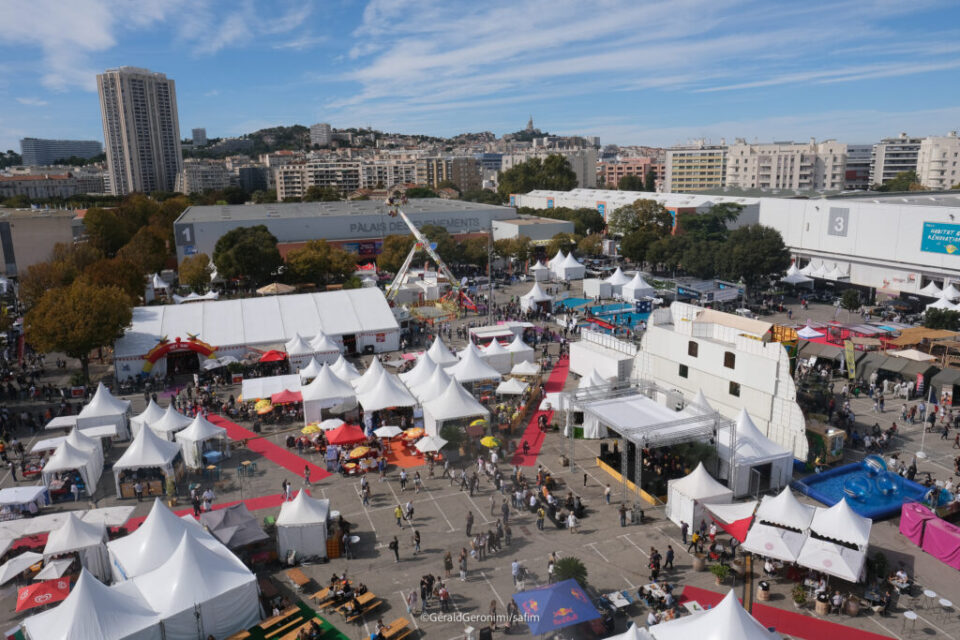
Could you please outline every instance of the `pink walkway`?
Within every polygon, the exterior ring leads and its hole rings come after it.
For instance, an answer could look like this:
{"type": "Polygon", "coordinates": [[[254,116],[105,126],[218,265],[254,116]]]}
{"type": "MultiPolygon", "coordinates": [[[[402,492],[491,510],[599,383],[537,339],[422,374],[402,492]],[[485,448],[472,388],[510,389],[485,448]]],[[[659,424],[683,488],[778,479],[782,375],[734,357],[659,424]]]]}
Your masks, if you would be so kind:
{"type": "MultiPolygon", "coordinates": [[[[518,446],[517,451],[511,460],[511,464],[523,466],[534,466],[543,443],[544,435],[540,430],[537,422],[540,415],[546,415],[548,424],[553,419],[553,410],[549,411],[536,411],[532,416],[518,446]],[[529,442],[529,451],[528,455],[523,454],[523,442],[529,442]]],[[[569,358],[564,355],[557,363],[544,386],[546,393],[562,391],[569,373],[569,358]]]]}

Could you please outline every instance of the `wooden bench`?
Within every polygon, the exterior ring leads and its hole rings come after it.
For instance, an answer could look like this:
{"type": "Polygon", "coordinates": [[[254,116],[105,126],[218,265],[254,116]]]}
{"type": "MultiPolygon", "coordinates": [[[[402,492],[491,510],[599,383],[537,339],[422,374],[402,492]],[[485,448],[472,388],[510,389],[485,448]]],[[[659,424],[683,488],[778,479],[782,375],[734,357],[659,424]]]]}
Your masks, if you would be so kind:
{"type": "Polygon", "coordinates": [[[401,640],[412,633],[412,629],[410,629],[408,620],[404,618],[398,618],[390,623],[383,631],[382,634],[385,640],[401,640]]]}
{"type": "Polygon", "coordinates": [[[226,640],[247,640],[251,635],[248,630],[244,630],[236,633],[226,638],[226,640]]]}
{"type": "Polygon", "coordinates": [[[347,623],[360,622],[367,614],[380,607],[384,602],[378,598],[367,604],[361,604],[360,612],[352,613],[349,612],[345,613],[347,623]]]}
{"type": "MultiPolygon", "coordinates": [[[[369,591],[361,595],[357,596],[357,601],[361,610],[368,604],[376,598],[376,597],[373,593],[369,591]]],[[[347,615],[348,609],[349,601],[336,607],[335,611],[343,615],[347,615]]]]}
{"type": "Polygon", "coordinates": [[[291,581],[296,586],[298,591],[302,591],[312,580],[298,568],[290,568],[285,573],[291,581]]]}
{"type": "Polygon", "coordinates": [[[265,633],[264,637],[268,640],[272,638],[277,638],[288,631],[293,627],[299,627],[303,622],[303,617],[298,617],[269,632],[265,633]]]}
{"type": "Polygon", "coordinates": [[[309,628],[314,620],[317,620],[321,630],[321,636],[331,629],[332,629],[332,626],[322,620],[314,618],[305,621],[294,629],[290,631],[278,640],[297,640],[297,637],[301,630],[305,628],[309,628]]]}

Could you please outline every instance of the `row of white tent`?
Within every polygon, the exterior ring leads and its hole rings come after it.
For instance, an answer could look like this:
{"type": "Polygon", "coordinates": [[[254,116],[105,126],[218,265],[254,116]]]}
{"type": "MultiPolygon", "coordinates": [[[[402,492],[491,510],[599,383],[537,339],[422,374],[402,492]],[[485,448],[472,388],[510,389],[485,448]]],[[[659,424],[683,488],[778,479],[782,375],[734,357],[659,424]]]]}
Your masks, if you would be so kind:
{"type": "Polygon", "coordinates": [[[647,282],[639,271],[634,273],[632,277],[623,272],[618,266],[612,274],[603,280],[593,279],[584,281],[584,293],[590,297],[610,298],[618,297],[631,302],[654,298],[656,293],[655,288],[647,282]]]}
{"type": "Polygon", "coordinates": [[[932,281],[917,292],[926,296],[938,298],[942,300],[953,301],[960,299],[960,290],[952,283],[946,281],[944,289],[940,287],[933,281],[932,281]]]}
{"type": "Polygon", "coordinates": [[[808,264],[796,272],[808,277],[832,280],[840,280],[849,278],[849,272],[842,271],[837,263],[833,263],[832,267],[828,268],[827,264],[821,260],[811,260],[808,264]]]}
{"type": "MultiPolygon", "coordinates": [[[[564,281],[579,280],[584,278],[586,269],[584,265],[577,261],[572,252],[565,254],[559,249],[557,254],[547,262],[546,267],[553,276],[558,280],[564,281]]],[[[538,280],[539,273],[542,269],[538,270],[538,265],[542,267],[542,265],[539,261],[531,270],[534,274],[535,280],[538,280]]]]}
{"type": "Polygon", "coordinates": [[[334,340],[321,332],[312,338],[308,339],[297,334],[283,345],[288,356],[290,369],[292,373],[307,366],[310,361],[315,360],[321,363],[334,364],[341,356],[341,346],[334,340]]]}

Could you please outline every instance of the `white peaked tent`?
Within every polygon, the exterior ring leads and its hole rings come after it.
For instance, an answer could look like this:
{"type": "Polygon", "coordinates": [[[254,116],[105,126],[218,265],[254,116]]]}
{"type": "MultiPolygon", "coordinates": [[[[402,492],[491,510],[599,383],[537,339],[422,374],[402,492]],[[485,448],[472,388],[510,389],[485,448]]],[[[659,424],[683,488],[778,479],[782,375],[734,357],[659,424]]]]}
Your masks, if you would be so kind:
{"type": "Polygon", "coordinates": [[[433,399],[423,404],[425,432],[429,435],[438,436],[442,423],[451,420],[473,417],[489,418],[490,412],[480,403],[454,379],[450,381],[442,393],[433,399]]]}
{"type": "Polygon", "coordinates": [[[696,615],[686,616],[656,625],[649,629],[649,633],[657,640],[779,640],[783,637],[778,632],[769,630],[745,610],[736,596],[732,588],[725,597],[713,608],[696,615]]]}
{"type": "Polygon", "coordinates": [[[345,381],[350,382],[361,377],[361,375],[353,364],[347,361],[341,354],[334,363],[335,364],[330,365],[332,371],[340,378],[345,381]]]}
{"type": "Polygon", "coordinates": [[[298,371],[302,384],[306,384],[315,377],[320,372],[321,365],[315,356],[311,358],[307,365],[298,371]]]}
{"type": "Polygon", "coordinates": [[[813,276],[817,268],[820,263],[819,261],[811,260],[802,268],[797,271],[802,274],[808,276],[813,276]]]}
{"type": "Polygon", "coordinates": [[[120,498],[120,483],[119,479],[121,471],[143,468],[160,468],[166,476],[173,473],[173,463],[180,451],[180,444],[161,439],[152,429],[142,429],[121,457],[114,463],[113,467],[117,489],[117,497],[120,498]]]}
{"type": "Polygon", "coordinates": [[[320,363],[326,362],[333,364],[341,355],[341,349],[339,344],[321,331],[309,342],[315,356],[320,363]]]}
{"type": "Polygon", "coordinates": [[[158,435],[168,441],[174,441],[174,437],[177,432],[185,428],[191,424],[192,419],[176,411],[171,403],[167,408],[162,418],[157,421],[147,423],[147,426],[158,435]]]}
{"type": "Polygon", "coordinates": [[[702,389],[700,389],[694,399],[692,403],[707,412],[713,412],[714,410],[708,401],[703,393],[702,389]]]}
{"type": "Polygon", "coordinates": [[[459,352],[457,354],[458,359],[461,360],[466,356],[468,352],[472,352],[476,356],[482,357],[483,353],[477,345],[471,341],[459,352]]]}
{"type": "Polygon", "coordinates": [[[281,558],[286,558],[289,551],[294,550],[298,557],[317,558],[327,558],[327,524],[329,519],[330,505],[329,500],[312,498],[304,490],[300,490],[292,501],[284,502],[276,521],[278,550],[281,558]]]}
{"type": "Polygon", "coordinates": [[[798,555],[796,562],[802,566],[855,583],[861,580],[864,570],[866,549],[853,549],[833,542],[812,537],[807,537],[798,555]]]}
{"type": "Polygon", "coordinates": [[[654,640],[654,636],[652,636],[648,630],[637,626],[636,623],[631,623],[629,628],[625,632],[611,636],[608,636],[606,640],[654,640]]]}
{"type": "Polygon", "coordinates": [[[500,383],[494,392],[498,395],[522,395],[530,385],[516,378],[511,378],[500,383]]]}
{"type": "Polygon", "coordinates": [[[130,418],[129,421],[134,437],[144,425],[155,422],[164,416],[165,410],[151,398],[145,410],[141,413],[130,418]]]}
{"type": "Polygon", "coordinates": [[[95,459],[101,470],[104,462],[104,457],[102,445],[100,439],[88,436],[78,429],[74,428],[64,440],[80,451],[90,453],[95,459]]]}
{"type": "Polygon", "coordinates": [[[500,344],[498,340],[494,339],[485,347],[481,351],[483,359],[501,374],[507,373],[511,368],[513,357],[510,351],[500,344]]]}
{"type": "Polygon", "coordinates": [[[953,283],[945,283],[945,286],[940,294],[940,297],[953,301],[960,299],[960,291],[955,287],[953,283]]]}
{"type": "Polygon", "coordinates": [[[462,359],[456,364],[446,369],[447,373],[461,383],[473,382],[483,380],[501,380],[501,374],[481,358],[478,351],[475,350],[465,349],[462,359]]]}
{"type": "Polygon", "coordinates": [[[510,370],[511,375],[520,376],[532,376],[538,374],[541,369],[537,363],[530,361],[524,361],[518,363],[512,367],[511,372],[510,370]]]}
{"type": "Polygon", "coordinates": [[[793,494],[789,487],[785,487],[777,496],[764,496],[756,513],[756,522],[764,522],[805,532],[809,527],[815,512],[815,507],[800,503],[793,494]]]}
{"type": "Polygon", "coordinates": [[[106,546],[107,536],[106,525],[101,522],[97,523],[87,522],[69,513],[61,526],[50,531],[43,553],[45,560],[61,555],[72,553],[77,553],[80,559],[81,565],[98,578],[105,581],[109,579],[111,573],[106,546]]]}
{"type": "Polygon", "coordinates": [[[288,355],[289,368],[291,372],[295,372],[304,367],[309,363],[310,359],[314,357],[315,350],[305,339],[296,333],[293,338],[286,342],[284,346],[285,350],[288,355]]]}
{"type": "Polygon", "coordinates": [[[375,384],[364,392],[357,395],[357,400],[366,412],[377,411],[392,407],[410,407],[417,404],[417,400],[399,380],[396,376],[383,372],[375,384]]]}
{"type": "Polygon", "coordinates": [[[555,272],[558,278],[565,281],[580,280],[584,278],[586,267],[578,261],[576,259],[571,251],[556,268],[555,272]]]}
{"type": "Polygon", "coordinates": [[[400,378],[408,388],[413,388],[427,381],[433,373],[437,366],[428,353],[422,353],[419,357],[414,367],[406,372],[399,374],[400,378]]]}
{"type": "Polygon", "coordinates": [[[324,363],[317,374],[309,384],[301,388],[301,393],[303,402],[304,418],[306,424],[320,421],[322,417],[322,410],[336,406],[347,400],[355,397],[356,393],[351,384],[336,376],[328,364],[324,363]]]}
{"type": "Polygon", "coordinates": [[[29,640],[161,640],[163,636],[159,617],[136,591],[106,586],[86,570],[81,570],[79,578],[67,597],[56,607],[27,618],[24,622],[24,630],[29,640]]]}
{"type": "Polygon", "coordinates": [[[96,492],[97,485],[101,476],[103,465],[92,451],[83,451],[64,441],[59,445],[42,470],[42,477],[44,486],[49,488],[51,482],[56,474],[77,471],[83,480],[88,496],[93,496],[96,492]]]}
{"type": "Polygon", "coordinates": [[[610,384],[609,380],[604,379],[597,373],[595,368],[592,368],[589,374],[581,379],[578,384],[578,390],[600,387],[604,387],[610,384]]]}
{"type": "Polygon", "coordinates": [[[636,301],[641,300],[647,297],[653,297],[655,294],[655,290],[641,275],[638,271],[632,279],[621,287],[621,294],[624,299],[630,301],[636,301]]]}
{"type": "Polygon", "coordinates": [[[417,386],[413,390],[414,394],[422,404],[440,395],[447,387],[453,378],[440,366],[437,366],[428,380],[417,386]]]}
{"type": "Polygon", "coordinates": [[[848,278],[849,274],[840,269],[838,265],[835,264],[832,270],[827,273],[824,277],[831,280],[838,280],[848,278]]]}
{"type": "Polygon", "coordinates": [[[791,264],[783,278],[781,278],[781,282],[794,285],[813,283],[813,278],[809,277],[798,269],[795,264],[791,264]]]}
{"type": "Polygon", "coordinates": [[[691,529],[698,527],[701,520],[708,519],[703,507],[703,503],[732,503],[733,492],[711,477],[701,462],[694,471],[685,477],[668,481],[668,501],[666,507],[666,516],[679,526],[681,521],[687,522],[691,529]]]}
{"type": "Polygon", "coordinates": [[[757,488],[759,491],[776,490],[788,485],[792,478],[793,464],[793,453],[770,440],[757,428],[745,409],[742,409],[734,426],[723,428],[718,432],[717,442],[720,465],[719,475],[730,484],[736,498],[747,495],[757,488]],[[730,452],[731,446],[735,446],[734,457],[734,471],[729,468],[730,452]],[[759,476],[752,472],[755,468],[759,476]],[[756,482],[760,483],[759,487],[755,487],[756,482]],[[732,437],[736,443],[731,443],[732,437]]]}
{"type": "Polygon", "coordinates": [[[611,288],[611,295],[621,295],[622,287],[631,281],[630,277],[623,273],[623,272],[618,265],[614,273],[603,281],[610,284],[611,288]]]}
{"type": "Polygon", "coordinates": [[[830,271],[825,262],[819,261],[812,269],[810,273],[806,274],[812,277],[819,278],[825,278],[830,271]]]}
{"type": "Polygon", "coordinates": [[[439,336],[437,336],[429,348],[426,352],[436,364],[443,366],[457,362],[457,357],[448,349],[439,336]]]}
{"type": "Polygon", "coordinates": [[[553,298],[541,288],[539,283],[535,283],[530,291],[520,297],[520,305],[523,310],[534,310],[550,304],[553,298]]]}
{"type": "Polygon", "coordinates": [[[806,534],[776,526],[754,522],[743,543],[742,548],[752,553],[786,562],[796,562],[807,536],[806,534]]]}
{"type": "Polygon", "coordinates": [[[512,362],[515,364],[522,361],[533,361],[535,358],[535,350],[524,342],[521,336],[517,335],[511,343],[506,346],[506,350],[512,354],[512,362]]]}
{"type": "Polygon", "coordinates": [[[531,275],[532,275],[535,282],[549,281],[551,274],[551,269],[539,261],[534,266],[529,269],[531,275]]]}
{"type": "Polygon", "coordinates": [[[109,425],[116,425],[118,436],[122,439],[129,439],[128,415],[130,410],[130,402],[114,397],[101,381],[90,403],[82,408],[77,417],[76,426],[81,429],[109,425]]]}
{"type": "Polygon", "coordinates": [[[925,309],[958,310],[958,306],[949,301],[948,298],[940,297],[933,303],[926,305],[925,309]]]}
{"type": "Polygon", "coordinates": [[[552,273],[556,273],[559,266],[563,262],[566,257],[562,250],[558,249],[557,254],[553,258],[548,261],[546,266],[549,268],[552,273]]]}
{"type": "Polygon", "coordinates": [[[132,579],[131,583],[162,619],[167,640],[195,638],[199,639],[211,636],[223,638],[254,625],[260,620],[259,593],[256,576],[240,562],[231,560],[210,551],[188,533],[184,533],[176,549],[162,565],[150,572],[132,579]]]}
{"type": "Polygon", "coordinates": [[[869,541],[872,524],[872,520],[854,512],[847,502],[846,497],[842,499],[830,508],[817,508],[810,525],[811,532],[823,537],[851,544],[860,547],[866,547],[869,541]]]}
{"type": "Polygon", "coordinates": [[[386,371],[378,357],[374,356],[369,365],[360,378],[351,382],[358,394],[364,392],[376,385],[380,377],[386,373],[386,371]]]}
{"type": "Polygon", "coordinates": [[[797,331],[798,337],[808,340],[823,337],[823,333],[820,332],[807,325],[797,331]]]}
{"type": "Polygon", "coordinates": [[[920,294],[931,297],[938,297],[942,294],[942,289],[933,281],[932,281],[918,291],[920,294]]]}
{"type": "Polygon", "coordinates": [[[223,452],[225,458],[230,458],[230,449],[226,429],[217,426],[209,422],[202,414],[198,414],[193,420],[188,427],[179,432],[175,436],[176,441],[180,444],[184,460],[187,467],[196,470],[206,467],[202,455],[205,451],[212,450],[223,452]]]}

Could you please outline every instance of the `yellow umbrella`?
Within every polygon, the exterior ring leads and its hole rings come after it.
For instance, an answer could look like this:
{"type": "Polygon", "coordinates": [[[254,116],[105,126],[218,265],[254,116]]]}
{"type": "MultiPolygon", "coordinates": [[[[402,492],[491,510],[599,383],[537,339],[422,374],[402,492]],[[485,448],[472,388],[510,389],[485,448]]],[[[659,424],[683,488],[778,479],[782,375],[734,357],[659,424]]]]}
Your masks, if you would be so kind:
{"type": "Polygon", "coordinates": [[[480,442],[484,447],[491,448],[495,448],[500,446],[500,442],[496,438],[492,436],[487,436],[482,438],[480,442]]]}
{"type": "Polygon", "coordinates": [[[486,426],[487,422],[486,419],[477,419],[471,422],[469,426],[486,426]]]}
{"type": "Polygon", "coordinates": [[[243,398],[242,394],[241,394],[237,396],[236,401],[237,402],[239,403],[244,401],[243,398]]]}
{"type": "Polygon", "coordinates": [[[271,402],[270,399],[259,399],[254,406],[255,410],[258,410],[264,407],[271,406],[271,402]]]}
{"type": "Polygon", "coordinates": [[[403,437],[409,439],[413,439],[418,438],[423,436],[425,432],[423,428],[417,427],[407,429],[403,433],[403,437]]]}
{"type": "Polygon", "coordinates": [[[305,426],[302,430],[301,428],[301,433],[308,435],[311,434],[316,433],[321,431],[321,428],[316,423],[312,423],[305,426]]]}
{"type": "Polygon", "coordinates": [[[273,406],[268,401],[266,405],[261,406],[255,410],[258,415],[269,414],[273,410],[273,406]]]}
{"type": "Polygon", "coordinates": [[[370,447],[364,446],[354,448],[349,454],[350,459],[356,459],[361,458],[368,454],[371,450],[370,447]]]}

